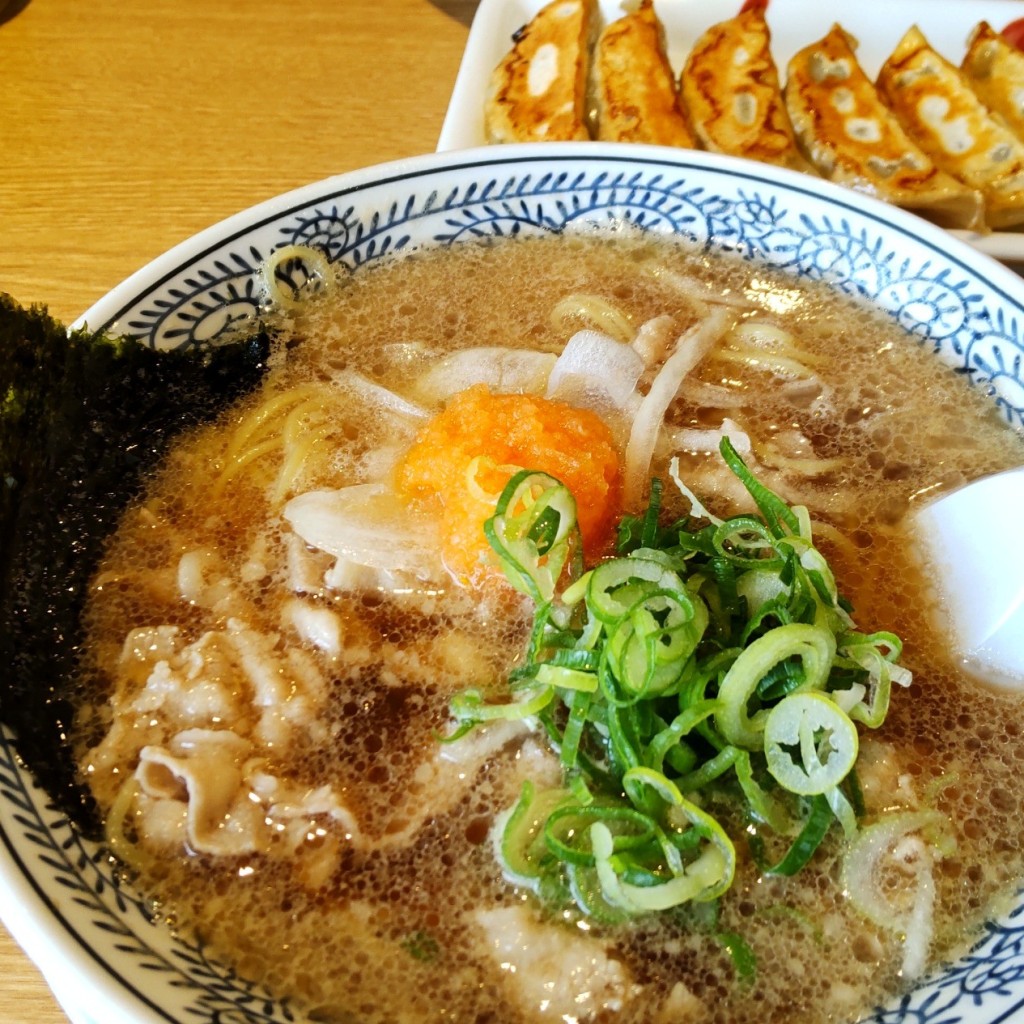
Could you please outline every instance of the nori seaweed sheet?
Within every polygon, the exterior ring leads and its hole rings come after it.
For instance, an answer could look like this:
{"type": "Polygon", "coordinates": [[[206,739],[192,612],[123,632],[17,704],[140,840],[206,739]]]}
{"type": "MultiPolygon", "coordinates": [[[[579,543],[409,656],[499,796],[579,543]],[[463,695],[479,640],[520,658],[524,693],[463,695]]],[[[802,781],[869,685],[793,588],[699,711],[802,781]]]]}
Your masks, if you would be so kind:
{"type": "Polygon", "coordinates": [[[69,332],[41,307],[25,309],[0,292],[0,719],[15,732],[17,752],[61,809],[93,836],[99,827],[92,800],[77,782],[67,737],[72,711],[66,695],[74,683],[82,639],[81,618],[88,587],[111,531],[170,442],[185,429],[206,421],[257,385],[264,373],[271,340],[266,330],[256,325],[250,335],[215,345],[160,352],[134,340],[112,338],[86,331],[69,332]]]}

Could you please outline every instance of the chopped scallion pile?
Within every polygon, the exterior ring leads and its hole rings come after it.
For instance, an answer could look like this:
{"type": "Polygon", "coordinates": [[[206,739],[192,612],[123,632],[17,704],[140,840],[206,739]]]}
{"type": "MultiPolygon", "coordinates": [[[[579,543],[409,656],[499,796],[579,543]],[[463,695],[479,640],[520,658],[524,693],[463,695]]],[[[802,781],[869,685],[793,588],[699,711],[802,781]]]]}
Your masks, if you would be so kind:
{"type": "Polygon", "coordinates": [[[792,875],[807,863],[835,821],[853,836],[860,802],[855,776],[859,726],[876,729],[885,718],[892,683],[909,684],[909,673],[897,664],[902,642],[890,633],[858,633],[827,562],[814,545],[807,509],[789,506],[756,479],[726,438],[720,454],[753,498],[760,513],[718,520],[671,473],[693,505],[691,514],[665,527],[661,523],[662,483],[654,480],[647,510],[620,523],[618,554],[584,573],[574,499],[565,487],[548,475],[523,470],[505,488],[485,532],[510,582],[535,602],[535,619],[523,661],[509,679],[512,701],[489,704],[475,691],[461,694],[451,703],[458,734],[497,717],[525,719],[541,726],[562,762],[563,786],[539,791],[531,782],[497,824],[496,847],[506,876],[557,908],[575,905],[582,914],[605,923],[718,898],[732,883],[737,858],[733,839],[708,809],[731,797],[750,826],[752,853],[768,872],[792,875]],[[765,860],[765,839],[775,837],[783,855],[772,865],[765,860]]]}

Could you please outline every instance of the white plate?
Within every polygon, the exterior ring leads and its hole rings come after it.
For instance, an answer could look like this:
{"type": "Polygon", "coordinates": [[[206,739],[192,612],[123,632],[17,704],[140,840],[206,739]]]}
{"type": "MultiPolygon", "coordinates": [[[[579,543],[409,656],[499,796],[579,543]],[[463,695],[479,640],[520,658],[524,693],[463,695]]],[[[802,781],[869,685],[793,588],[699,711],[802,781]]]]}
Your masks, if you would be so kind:
{"type": "MultiPolygon", "coordinates": [[[[858,57],[867,74],[873,77],[907,29],[917,23],[937,51],[959,66],[969,33],[980,20],[988,20],[997,31],[1024,15],[1024,2],[1017,0],[794,0],[769,0],[767,18],[772,34],[772,52],[781,71],[794,53],[824,35],[837,22],[859,39],[858,57]]],[[[490,73],[512,45],[512,35],[542,8],[546,0],[482,0],[477,11],[438,143],[439,152],[486,144],[483,123],[484,94],[490,73]]],[[[708,27],[737,13],[743,0],[656,0],[656,10],[665,27],[671,65],[680,70],[694,43],[708,27]]],[[[982,235],[971,232],[952,232],[979,249],[1007,262],[1024,261],[1024,232],[1008,231],[982,235]]],[[[614,20],[624,12],[620,0],[598,0],[604,21],[614,20]]]]}

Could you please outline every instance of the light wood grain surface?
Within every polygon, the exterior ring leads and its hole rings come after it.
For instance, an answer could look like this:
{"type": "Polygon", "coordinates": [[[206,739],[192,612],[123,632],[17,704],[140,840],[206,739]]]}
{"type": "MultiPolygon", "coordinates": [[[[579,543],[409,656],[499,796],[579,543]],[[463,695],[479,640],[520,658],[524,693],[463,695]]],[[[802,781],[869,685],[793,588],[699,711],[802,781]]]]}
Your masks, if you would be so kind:
{"type": "MultiPolygon", "coordinates": [[[[13,0],[13,12],[0,0],[0,287],[24,304],[44,302],[59,319],[71,321],[132,272],[189,235],[254,203],[336,172],[434,150],[476,5],[475,0],[322,0],[316,3],[259,0],[13,0]]],[[[66,1018],[34,966],[0,927],[0,1023],[5,1024],[66,1024],[66,1018]]]]}
{"type": "Polygon", "coordinates": [[[258,201],[337,172],[435,149],[475,5],[471,0],[331,0],[308,4],[276,0],[33,0],[0,26],[0,286],[22,302],[46,302],[57,316],[71,320],[137,268],[191,234],[258,201]]]}

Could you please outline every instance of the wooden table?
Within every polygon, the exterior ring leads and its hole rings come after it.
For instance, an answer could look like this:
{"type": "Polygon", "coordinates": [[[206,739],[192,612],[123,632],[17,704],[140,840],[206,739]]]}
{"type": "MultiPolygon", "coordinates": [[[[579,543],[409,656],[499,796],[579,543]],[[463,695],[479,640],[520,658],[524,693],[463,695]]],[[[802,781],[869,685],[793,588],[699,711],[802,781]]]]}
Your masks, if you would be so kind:
{"type": "MultiPolygon", "coordinates": [[[[477,0],[327,0],[308,4],[263,0],[0,0],[0,287],[24,304],[44,302],[59,319],[71,321],[121,280],[181,239],[254,203],[336,172],[434,150],[477,0]]],[[[34,966],[0,927],[0,1019],[5,1024],[67,1024],[63,1014],[34,966]]]]}
{"type": "Polygon", "coordinates": [[[435,149],[476,4],[475,0],[331,0],[310,4],[263,0],[8,0],[16,13],[0,24],[0,287],[22,302],[46,302],[57,317],[71,320],[129,274],[176,243],[228,215],[287,190],[342,171],[435,149]]]}

